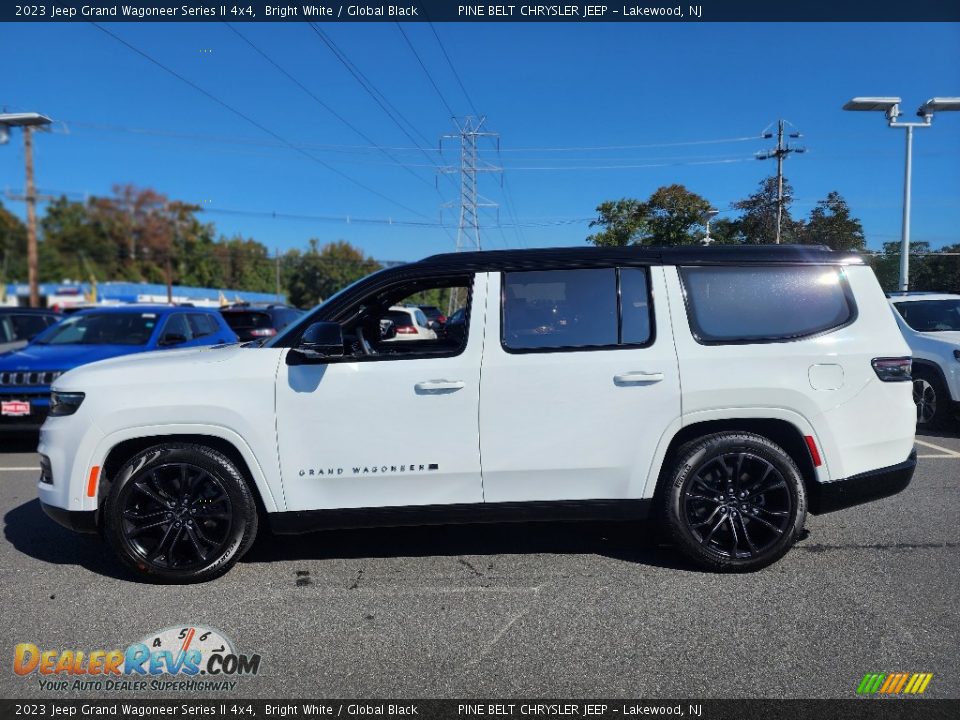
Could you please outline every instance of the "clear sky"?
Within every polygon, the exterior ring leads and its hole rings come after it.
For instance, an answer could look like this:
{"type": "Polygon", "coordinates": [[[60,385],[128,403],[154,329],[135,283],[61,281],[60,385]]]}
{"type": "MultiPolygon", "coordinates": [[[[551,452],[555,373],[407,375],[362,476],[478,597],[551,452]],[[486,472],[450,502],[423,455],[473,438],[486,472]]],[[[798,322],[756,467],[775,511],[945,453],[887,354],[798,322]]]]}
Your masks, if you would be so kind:
{"type": "MultiPolygon", "coordinates": [[[[802,132],[807,153],[788,158],[785,171],[795,190],[794,215],[803,216],[832,189],[841,192],[864,223],[870,249],[900,237],[905,132],[888,129],[880,113],[843,113],[840,106],[854,95],[901,95],[906,119],[931,96],[960,96],[960,24],[649,24],[479,23],[434,25],[456,71],[452,71],[429,24],[409,23],[402,28],[431,76],[427,76],[396,23],[323,24],[319,27],[410,127],[404,134],[307,23],[162,23],[110,23],[104,27],[262,126],[245,120],[88,23],[0,25],[0,109],[43,112],[58,121],[53,133],[36,136],[37,186],[43,193],[106,194],[116,182],[150,186],[174,198],[203,204],[220,233],[251,236],[273,248],[305,247],[309,238],[349,240],[380,260],[407,260],[455,248],[457,208],[442,211],[447,228],[437,227],[443,203],[457,203],[456,175],[439,176],[434,166],[458,163],[455,141],[445,140],[442,160],[436,151],[440,136],[455,130],[449,115],[485,114],[487,129],[500,133],[500,154],[492,142],[481,143],[482,159],[505,167],[503,188],[496,175],[482,176],[480,192],[501,209],[484,211],[483,223],[522,226],[483,229],[484,248],[582,244],[598,203],[622,197],[645,198],[660,185],[682,183],[728,213],[730,204],[754,191],[762,177],[775,173],[775,162],[754,160],[755,153],[773,145],[757,136],[780,117],[802,132]],[[234,32],[234,28],[307,89],[294,83],[234,32]],[[355,219],[394,220],[402,224],[362,224],[355,219]]],[[[914,142],[913,238],[940,245],[960,242],[960,113],[942,113],[914,142]]],[[[22,191],[23,145],[18,132],[0,151],[0,188],[22,191]]],[[[23,216],[23,204],[3,198],[4,205],[23,216]]]]}

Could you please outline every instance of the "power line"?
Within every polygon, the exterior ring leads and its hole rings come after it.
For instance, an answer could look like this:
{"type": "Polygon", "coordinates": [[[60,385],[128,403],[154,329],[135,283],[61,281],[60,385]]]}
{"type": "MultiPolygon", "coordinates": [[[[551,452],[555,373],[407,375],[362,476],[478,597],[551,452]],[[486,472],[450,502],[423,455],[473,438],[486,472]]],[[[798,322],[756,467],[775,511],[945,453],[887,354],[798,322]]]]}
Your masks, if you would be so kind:
{"type": "MultiPolygon", "coordinates": [[[[331,114],[343,124],[378,150],[389,159],[400,165],[396,158],[379,145],[330,106],[275,61],[248,38],[229,23],[224,23],[228,28],[244,41],[268,62],[317,103],[331,114]]],[[[430,187],[431,183],[408,167],[401,165],[410,174],[430,187]]]]}
{"type": "Polygon", "coordinates": [[[416,216],[427,217],[421,213],[391,198],[346,174],[297,146],[275,132],[165,65],[148,54],[95,22],[91,22],[92,25],[136,53],[202,94],[208,98],[277,140],[296,152],[319,164],[347,181],[416,216]]]}
{"type": "Polygon", "coordinates": [[[416,58],[421,68],[436,92],[441,101],[449,113],[451,118],[455,116],[454,112],[441,91],[428,69],[399,22],[394,23],[416,58]]]}
{"type": "Polygon", "coordinates": [[[449,66],[472,110],[475,117],[480,117],[480,113],[478,112],[457,71],[451,59],[432,22],[428,21],[428,24],[431,29],[436,40],[449,66]]]}
{"type": "MultiPolygon", "coordinates": [[[[784,201],[783,192],[783,162],[791,153],[804,153],[806,148],[798,147],[793,147],[784,141],[784,132],[786,120],[778,119],[777,144],[775,148],[757,153],[756,157],[760,160],[775,158],[777,162],[777,214],[775,244],[781,244],[781,227],[784,201]]],[[[761,135],[764,139],[774,137],[767,127],[761,135]]],[[[800,138],[802,134],[796,131],[789,134],[790,138],[800,138]]]]}

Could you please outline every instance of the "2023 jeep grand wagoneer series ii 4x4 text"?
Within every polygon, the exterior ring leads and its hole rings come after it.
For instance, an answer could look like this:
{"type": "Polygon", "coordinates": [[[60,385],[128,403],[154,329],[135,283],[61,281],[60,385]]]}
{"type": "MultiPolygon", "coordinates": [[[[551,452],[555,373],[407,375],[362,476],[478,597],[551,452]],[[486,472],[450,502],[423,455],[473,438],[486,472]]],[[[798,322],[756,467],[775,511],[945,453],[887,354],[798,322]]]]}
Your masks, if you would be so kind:
{"type": "Polygon", "coordinates": [[[135,571],[159,581],[207,580],[226,571],[249,548],[261,522],[282,534],[334,527],[546,518],[655,518],[663,522],[674,543],[699,566],[727,570],[757,569],[783,556],[801,532],[807,512],[824,512],[897,493],[909,483],[915,464],[909,351],[873,273],[859,258],[811,247],[595,248],[488,252],[436,256],[364,277],[264,344],[167,351],[99,362],[68,372],[54,383],[50,416],[41,430],[39,498],[48,514],[72,529],[99,529],[116,554],[135,571]],[[419,341],[390,342],[389,308],[440,297],[464,318],[419,341]]]}

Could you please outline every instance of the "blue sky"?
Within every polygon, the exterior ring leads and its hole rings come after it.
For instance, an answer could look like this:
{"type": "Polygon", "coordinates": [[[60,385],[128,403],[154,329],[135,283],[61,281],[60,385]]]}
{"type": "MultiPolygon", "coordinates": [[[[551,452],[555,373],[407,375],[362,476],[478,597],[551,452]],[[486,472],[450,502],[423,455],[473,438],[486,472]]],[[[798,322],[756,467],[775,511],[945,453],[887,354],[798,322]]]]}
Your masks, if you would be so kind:
{"type": "MultiPolygon", "coordinates": [[[[795,190],[794,215],[804,216],[830,190],[839,190],[863,222],[871,249],[900,237],[904,132],[887,129],[881,114],[844,113],[840,106],[853,95],[902,95],[908,116],[929,96],[960,96],[960,24],[548,24],[480,22],[434,26],[474,106],[501,137],[499,156],[492,143],[481,144],[482,158],[505,166],[505,187],[492,175],[481,178],[482,195],[500,204],[499,222],[525,227],[483,228],[484,248],[583,244],[599,202],[622,197],[645,198],[660,185],[682,183],[724,211],[775,170],[775,163],[752,158],[773,143],[756,137],[780,116],[802,132],[807,154],[789,157],[785,171],[795,190]]],[[[320,27],[410,125],[420,151],[352,77],[308,24],[235,23],[234,27],[356,129],[345,126],[223,23],[116,23],[104,27],[274,133],[269,135],[87,23],[0,25],[0,106],[10,111],[41,111],[58,121],[54,133],[37,136],[37,183],[42,192],[106,194],[115,182],[151,186],[173,198],[202,203],[220,233],[249,235],[273,248],[305,247],[309,238],[350,241],[381,260],[405,260],[454,249],[456,208],[442,211],[450,229],[401,223],[438,223],[441,203],[457,201],[456,176],[437,176],[434,165],[457,162],[455,143],[446,140],[442,161],[436,151],[439,136],[454,131],[450,113],[394,23],[325,24],[320,27]],[[223,210],[310,216],[297,219],[238,215],[223,210]],[[401,221],[366,225],[323,217],[401,221]],[[303,148],[315,161],[274,137],[303,148]],[[388,158],[355,130],[389,152],[388,158]]],[[[914,141],[913,238],[937,246],[960,241],[960,113],[942,113],[914,141]]],[[[402,26],[444,98],[458,116],[474,112],[427,23],[413,23],[402,26]]],[[[0,152],[0,188],[20,191],[23,184],[23,150],[19,133],[0,152]]],[[[23,216],[22,203],[3,199],[4,205],[23,216]]],[[[497,214],[485,210],[484,224],[495,225],[497,214]]]]}

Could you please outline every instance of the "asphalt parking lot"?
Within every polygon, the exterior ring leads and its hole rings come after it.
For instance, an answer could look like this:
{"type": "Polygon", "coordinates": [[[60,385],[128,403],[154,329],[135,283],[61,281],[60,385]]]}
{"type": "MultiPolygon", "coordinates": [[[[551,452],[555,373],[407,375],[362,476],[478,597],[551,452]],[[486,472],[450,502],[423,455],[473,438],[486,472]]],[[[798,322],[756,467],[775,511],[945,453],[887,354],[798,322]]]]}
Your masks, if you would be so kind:
{"type": "MultiPolygon", "coordinates": [[[[0,698],[73,697],[69,692],[41,691],[37,674],[19,678],[11,670],[14,645],[29,641],[46,650],[119,649],[164,627],[198,625],[221,629],[239,652],[261,654],[260,674],[240,678],[228,697],[689,697],[850,698],[866,672],[933,672],[926,696],[960,698],[960,440],[955,433],[918,436],[919,467],[911,486],[901,496],[808,520],[808,535],[779,564],[752,575],[722,576],[697,572],[647,530],[628,524],[526,524],[327,532],[300,537],[264,537],[225,578],[197,586],[157,586],[135,582],[117,566],[97,537],[75,535],[48,521],[36,501],[37,460],[28,441],[5,445],[1,454],[0,628],[0,698]]],[[[150,693],[118,692],[119,697],[151,697],[150,693]]]]}

